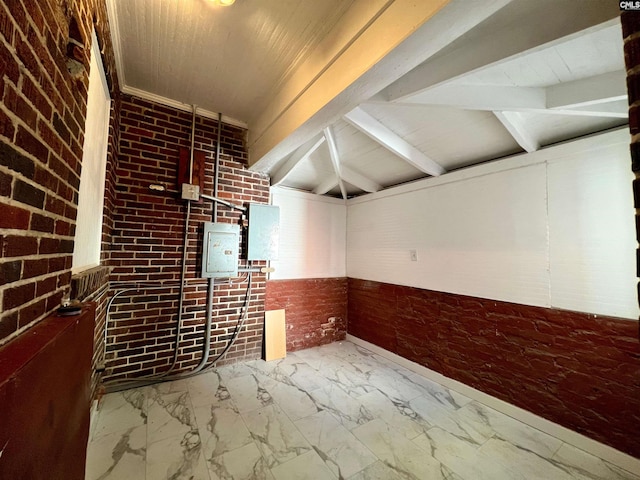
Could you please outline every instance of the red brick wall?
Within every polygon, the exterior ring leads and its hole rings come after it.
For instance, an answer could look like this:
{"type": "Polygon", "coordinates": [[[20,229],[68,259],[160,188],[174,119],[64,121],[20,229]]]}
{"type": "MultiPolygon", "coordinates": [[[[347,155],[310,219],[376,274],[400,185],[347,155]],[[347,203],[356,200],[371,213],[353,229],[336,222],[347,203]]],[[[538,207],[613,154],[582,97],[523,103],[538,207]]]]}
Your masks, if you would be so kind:
{"type": "Polygon", "coordinates": [[[287,351],[293,351],[322,345],[345,339],[346,333],[347,280],[343,278],[317,279],[273,280],[267,282],[265,308],[267,310],[286,309],[286,339],[287,351]]]}
{"type": "MultiPolygon", "coordinates": [[[[132,97],[122,97],[120,139],[114,206],[113,240],[110,252],[112,269],[111,280],[120,284],[169,282],[173,287],[162,290],[147,289],[125,295],[115,302],[108,329],[106,377],[110,379],[158,373],[166,370],[173,356],[178,299],[177,293],[184,231],[185,203],[179,199],[177,179],[179,147],[190,147],[192,114],[132,97]],[[151,192],[148,184],[163,184],[166,192],[151,192]]],[[[211,221],[212,205],[207,202],[193,205],[189,230],[188,285],[186,292],[183,336],[180,346],[178,371],[197,364],[202,354],[207,285],[206,280],[199,279],[202,222],[211,221]]],[[[234,203],[267,203],[269,196],[268,177],[246,170],[245,130],[225,124],[222,129],[219,196],[234,203]]],[[[220,284],[215,287],[213,355],[217,354],[226,343],[237,322],[239,310],[243,303],[247,283],[220,284]]],[[[259,358],[261,353],[265,282],[265,274],[254,274],[251,308],[246,330],[226,357],[226,361],[259,358]]],[[[206,152],[205,171],[205,193],[213,194],[213,182],[217,121],[197,116],[196,149],[206,152]]],[[[240,213],[219,205],[217,221],[238,223],[240,213]]]]}
{"type": "MultiPolygon", "coordinates": [[[[42,320],[58,307],[63,294],[70,289],[72,255],[84,134],[88,81],[88,71],[78,78],[72,78],[66,68],[66,55],[70,24],[74,18],[85,46],[83,63],[88,70],[92,29],[94,24],[102,46],[105,69],[113,91],[119,91],[104,0],[14,0],[0,3],[0,113],[0,309],[0,344],[20,335],[24,330],[42,320]]],[[[104,298],[98,298],[98,326],[104,322],[104,298]]]]}
{"type": "MultiPolygon", "coordinates": [[[[95,281],[91,283],[91,288],[86,289],[83,294],[76,297],[80,300],[91,300],[97,303],[96,324],[94,334],[94,351],[92,363],[92,390],[94,398],[102,378],[101,370],[105,364],[105,347],[104,332],[106,320],[106,309],[109,298],[109,286],[108,282],[110,267],[110,253],[114,221],[115,202],[120,134],[120,114],[121,102],[119,92],[112,100],[109,131],[109,142],[107,156],[103,218],[101,253],[101,270],[94,275],[99,279],[104,278],[106,282],[95,281]]],[[[79,278],[72,278],[72,284],[83,277],[79,278]]]]}
{"type": "Polygon", "coordinates": [[[640,346],[637,322],[588,314],[535,307],[355,279],[349,279],[348,294],[348,329],[349,333],[454,379],[640,458],[638,435],[640,431],[640,346]]]}

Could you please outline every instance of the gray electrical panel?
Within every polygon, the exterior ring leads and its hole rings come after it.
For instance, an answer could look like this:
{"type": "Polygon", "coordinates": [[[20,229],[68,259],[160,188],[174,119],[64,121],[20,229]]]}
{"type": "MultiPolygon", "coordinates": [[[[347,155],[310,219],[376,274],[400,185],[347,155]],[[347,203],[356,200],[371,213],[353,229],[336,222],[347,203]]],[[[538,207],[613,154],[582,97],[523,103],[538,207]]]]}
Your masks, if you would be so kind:
{"type": "Polygon", "coordinates": [[[258,204],[249,204],[248,223],[247,260],[277,260],[278,256],[279,234],[279,207],[275,206],[258,204]]]}
{"type": "Polygon", "coordinates": [[[238,277],[238,271],[239,231],[239,225],[221,223],[205,222],[204,227],[202,271],[202,277],[207,278],[221,278],[238,277]]]}

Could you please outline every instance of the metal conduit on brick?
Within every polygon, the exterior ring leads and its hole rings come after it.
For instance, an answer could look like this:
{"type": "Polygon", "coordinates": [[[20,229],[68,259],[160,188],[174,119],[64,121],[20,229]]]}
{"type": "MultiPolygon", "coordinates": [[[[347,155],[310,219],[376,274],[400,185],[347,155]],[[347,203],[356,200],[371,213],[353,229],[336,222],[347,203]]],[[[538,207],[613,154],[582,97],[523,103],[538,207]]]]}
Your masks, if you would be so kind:
{"type": "MultiPolygon", "coordinates": [[[[119,283],[136,282],[169,282],[178,280],[184,220],[176,184],[176,176],[179,147],[190,147],[191,114],[133,97],[124,96],[122,100],[119,163],[115,200],[114,235],[110,253],[113,267],[111,281],[119,283]],[[166,192],[148,192],[149,183],[167,185],[166,192]]],[[[126,298],[115,306],[108,338],[105,380],[161,373],[169,366],[173,350],[173,333],[177,304],[176,290],[142,292],[126,298]]],[[[179,347],[177,372],[191,369],[198,363],[202,354],[207,282],[199,277],[198,253],[201,249],[200,223],[211,220],[212,206],[210,202],[192,205],[192,221],[189,232],[189,245],[183,338],[179,347]]],[[[219,197],[236,204],[269,202],[269,182],[266,176],[246,170],[245,130],[224,124],[221,133],[221,149],[219,197]]],[[[265,274],[256,274],[253,278],[253,293],[245,329],[222,363],[258,358],[261,352],[265,286],[265,274]]],[[[214,296],[215,327],[212,333],[212,356],[224,346],[237,323],[238,312],[244,301],[245,285],[216,283],[214,296]]],[[[195,149],[206,152],[205,171],[205,191],[213,191],[213,165],[218,121],[197,116],[195,149]]],[[[233,223],[238,222],[238,213],[222,207],[217,214],[218,221],[233,223]]],[[[265,266],[264,262],[256,262],[258,266],[265,266]]]]}

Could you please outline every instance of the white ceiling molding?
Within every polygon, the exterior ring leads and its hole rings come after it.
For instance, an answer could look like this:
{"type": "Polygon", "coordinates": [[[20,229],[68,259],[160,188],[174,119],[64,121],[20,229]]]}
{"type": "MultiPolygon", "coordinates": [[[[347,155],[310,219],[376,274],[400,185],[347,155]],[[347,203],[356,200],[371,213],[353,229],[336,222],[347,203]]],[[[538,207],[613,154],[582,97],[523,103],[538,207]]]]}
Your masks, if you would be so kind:
{"type": "Polygon", "coordinates": [[[566,3],[553,0],[537,0],[530,3],[531,12],[518,12],[517,15],[527,21],[515,22],[506,22],[506,27],[496,30],[491,28],[478,38],[468,39],[463,46],[432,61],[424,63],[385,89],[386,98],[392,102],[402,101],[425,90],[473,72],[477,72],[506,61],[540,49],[548,48],[555,42],[565,42],[571,35],[583,35],[586,29],[591,31],[607,28],[619,22],[619,8],[615,2],[581,2],[579,16],[574,8],[567,8],[566,3]]]}
{"type": "Polygon", "coordinates": [[[561,83],[547,88],[546,91],[547,101],[546,99],[547,108],[554,109],[569,109],[595,105],[623,100],[627,100],[626,73],[623,69],[616,71],[565,83],[561,83]]]}
{"type": "Polygon", "coordinates": [[[324,136],[320,135],[298,148],[285,163],[274,172],[271,176],[271,185],[274,186],[283,182],[296,165],[309,158],[309,156],[319,148],[326,140],[324,136]]]}
{"type": "MultiPolygon", "coordinates": [[[[193,111],[193,106],[142,90],[126,86],[121,87],[123,93],[138,97],[144,99],[181,110],[191,112],[193,111]]],[[[222,122],[231,125],[246,129],[248,127],[246,123],[240,120],[224,115],[222,115],[222,122]]],[[[197,107],[197,114],[204,117],[218,120],[218,113],[207,110],[197,107]]]]}
{"type": "MultiPolygon", "coordinates": [[[[326,125],[330,125],[343,114],[371,97],[508,4],[512,0],[485,0],[470,8],[467,0],[431,1],[395,0],[387,3],[375,15],[365,18],[366,24],[357,30],[340,23],[336,28],[336,36],[329,35],[326,45],[320,44],[317,50],[322,59],[321,50],[337,39],[344,39],[344,32],[351,32],[351,38],[342,44],[343,48],[327,62],[319,61],[323,69],[311,78],[305,77],[303,64],[280,89],[266,109],[251,126],[252,142],[249,147],[249,159],[253,170],[267,172],[276,163],[304,143],[326,125]]],[[[363,17],[344,15],[361,26],[363,17]]],[[[360,0],[357,4],[366,3],[371,0],[360,0]]]]}
{"type": "Polygon", "coordinates": [[[331,127],[325,127],[323,130],[329,151],[331,162],[335,173],[337,178],[338,183],[343,199],[346,200],[347,198],[347,194],[346,189],[342,180],[342,175],[339,155],[338,153],[334,135],[331,127]]]}
{"type": "Polygon", "coordinates": [[[540,148],[540,144],[536,139],[532,137],[523,120],[520,113],[516,112],[500,112],[496,111],[494,114],[516,141],[525,151],[530,153],[536,151],[540,148]]]}
{"type": "Polygon", "coordinates": [[[381,145],[419,170],[433,176],[438,176],[447,172],[443,167],[410,144],[389,129],[359,107],[357,107],[343,117],[346,121],[381,145]]]}

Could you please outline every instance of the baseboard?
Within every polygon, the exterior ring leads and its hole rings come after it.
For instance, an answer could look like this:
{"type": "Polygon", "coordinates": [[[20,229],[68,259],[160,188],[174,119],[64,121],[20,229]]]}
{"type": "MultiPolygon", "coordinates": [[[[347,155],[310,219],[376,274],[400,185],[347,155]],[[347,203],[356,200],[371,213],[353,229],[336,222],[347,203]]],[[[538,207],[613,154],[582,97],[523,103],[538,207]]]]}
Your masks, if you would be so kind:
{"type": "Polygon", "coordinates": [[[98,401],[94,399],[91,404],[90,413],[90,423],[89,440],[93,439],[93,434],[95,430],[97,421],[98,413],[98,401]]]}
{"type": "Polygon", "coordinates": [[[346,340],[365,348],[412,371],[498,411],[507,415],[543,432],[551,435],[586,452],[596,456],[619,467],[632,473],[640,471],[640,460],[620,451],[525,410],[425,367],[373,344],[347,333],[346,340]]]}

